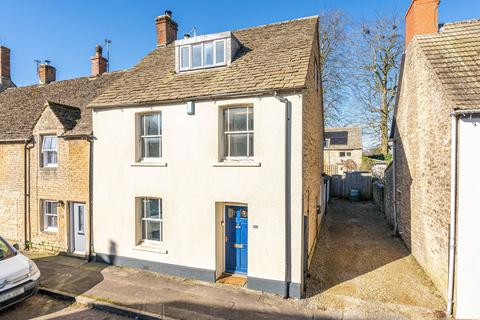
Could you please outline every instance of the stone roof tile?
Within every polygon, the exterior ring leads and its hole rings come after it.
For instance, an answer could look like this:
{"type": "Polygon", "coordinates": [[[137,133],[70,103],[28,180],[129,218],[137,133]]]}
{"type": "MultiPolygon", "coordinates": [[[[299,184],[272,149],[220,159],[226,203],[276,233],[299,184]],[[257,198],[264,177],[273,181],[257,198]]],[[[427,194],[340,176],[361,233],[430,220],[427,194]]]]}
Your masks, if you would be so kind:
{"type": "Polygon", "coordinates": [[[129,105],[186,99],[224,94],[241,93],[283,88],[293,89],[304,88],[309,60],[312,49],[314,37],[318,23],[318,17],[311,17],[235,31],[232,32],[242,45],[230,66],[179,73],[175,73],[175,47],[173,43],[166,46],[156,48],[134,67],[128,71],[106,91],[92,102],[89,106],[129,105]]]}

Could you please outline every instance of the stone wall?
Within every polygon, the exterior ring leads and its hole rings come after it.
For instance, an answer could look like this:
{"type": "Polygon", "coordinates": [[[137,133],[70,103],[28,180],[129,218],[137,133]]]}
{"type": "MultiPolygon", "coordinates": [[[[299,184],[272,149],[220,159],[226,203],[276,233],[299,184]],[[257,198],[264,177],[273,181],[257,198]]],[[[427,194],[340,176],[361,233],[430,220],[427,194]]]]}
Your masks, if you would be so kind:
{"type": "Polygon", "coordinates": [[[451,144],[450,123],[451,104],[448,99],[435,74],[415,41],[413,41],[407,51],[402,86],[396,118],[396,129],[395,133],[397,182],[396,190],[397,210],[400,235],[416,259],[433,281],[445,298],[446,297],[448,272],[448,235],[450,199],[450,148],[451,144]]]}
{"type": "MultiPolygon", "coordinates": [[[[31,235],[32,245],[54,251],[68,251],[70,231],[70,205],[74,202],[85,204],[85,224],[89,226],[89,156],[90,148],[88,140],[76,139],[58,139],[58,168],[43,167],[41,163],[41,143],[42,135],[49,134],[59,134],[63,133],[63,127],[48,107],[39,120],[34,130],[35,143],[30,151],[30,174],[31,196],[30,201],[31,235]],[[43,200],[63,201],[63,205],[57,207],[58,221],[58,230],[54,232],[44,230],[43,221],[43,200]]],[[[86,231],[86,238],[88,243],[89,231],[87,226],[86,231]]]]}
{"type": "MultiPolygon", "coordinates": [[[[308,216],[309,231],[308,240],[308,249],[309,261],[311,260],[317,235],[318,227],[321,221],[321,216],[317,215],[316,209],[319,204],[323,206],[322,200],[323,178],[322,180],[323,162],[323,108],[321,96],[321,88],[316,86],[314,76],[315,64],[316,62],[319,69],[318,35],[315,35],[316,42],[313,48],[313,52],[311,56],[307,78],[307,88],[304,92],[303,99],[303,136],[303,170],[303,187],[304,215],[308,216]]],[[[317,70],[320,78],[320,69],[317,70]]]]}
{"type": "Polygon", "coordinates": [[[0,145],[0,235],[7,239],[13,243],[19,243],[21,246],[24,242],[24,181],[24,143],[4,143],[0,145]]]}

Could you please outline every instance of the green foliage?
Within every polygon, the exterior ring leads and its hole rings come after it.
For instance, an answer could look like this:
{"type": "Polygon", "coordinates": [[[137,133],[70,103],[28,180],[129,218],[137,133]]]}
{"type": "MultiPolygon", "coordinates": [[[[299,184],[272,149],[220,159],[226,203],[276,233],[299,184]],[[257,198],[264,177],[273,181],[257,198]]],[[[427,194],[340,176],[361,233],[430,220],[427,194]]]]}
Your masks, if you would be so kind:
{"type": "Polygon", "coordinates": [[[362,156],[362,161],[361,170],[364,171],[371,171],[372,166],[376,163],[381,162],[386,162],[388,166],[388,164],[393,160],[393,158],[391,154],[373,154],[375,155],[366,156],[362,156]]]}

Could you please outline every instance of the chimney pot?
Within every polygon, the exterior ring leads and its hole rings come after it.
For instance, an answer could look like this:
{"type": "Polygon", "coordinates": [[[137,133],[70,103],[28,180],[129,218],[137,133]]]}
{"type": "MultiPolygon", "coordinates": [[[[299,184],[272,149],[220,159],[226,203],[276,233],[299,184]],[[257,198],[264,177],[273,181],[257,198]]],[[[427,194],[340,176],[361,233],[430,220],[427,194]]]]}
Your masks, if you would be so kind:
{"type": "Polygon", "coordinates": [[[9,48],[2,46],[0,46],[0,83],[2,79],[10,81],[11,79],[11,73],[10,56],[10,52],[11,52],[9,48]]]}
{"type": "Polygon", "coordinates": [[[102,46],[98,45],[97,45],[95,49],[96,53],[95,52],[95,56],[91,57],[91,75],[93,76],[97,76],[102,74],[106,72],[107,70],[108,60],[104,57],[102,55],[103,50],[102,46]]]}
{"type": "Polygon", "coordinates": [[[178,26],[176,22],[172,18],[172,11],[167,10],[164,15],[156,17],[157,44],[157,46],[164,46],[176,40],[177,38],[177,34],[178,26]]]}
{"type": "Polygon", "coordinates": [[[184,35],[184,39],[189,39],[190,38],[190,34],[186,33],[184,35]]]}
{"type": "Polygon", "coordinates": [[[50,65],[50,61],[46,60],[46,61],[38,66],[38,70],[39,80],[40,84],[47,84],[56,81],[56,69],[52,66],[50,65]]]}
{"type": "Polygon", "coordinates": [[[406,17],[406,35],[405,39],[407,48],[414,36],[419,35],[428,34],[432,34],[438,32],[438,8],[441,0],[413,0],[407,12],[406,17]]]}

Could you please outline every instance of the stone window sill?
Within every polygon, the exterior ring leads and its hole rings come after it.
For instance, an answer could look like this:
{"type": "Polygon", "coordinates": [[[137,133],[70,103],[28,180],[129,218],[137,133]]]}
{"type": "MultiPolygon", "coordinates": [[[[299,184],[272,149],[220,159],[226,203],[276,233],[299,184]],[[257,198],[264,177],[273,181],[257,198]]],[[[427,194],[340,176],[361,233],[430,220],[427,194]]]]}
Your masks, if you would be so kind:
{"type": "Polygon", "coordinates": [[[132,167],[167,167],[167,163],[165,162],[136,162],[131,164],[132,167]]]}
{"type": "Polygon", "coordinates": [[[164,254],[168,254],[168,250],[163,247],[164,246],[159,245],[149,244],[142,243],[133,247],[133,250],[150,252],[164,254]]]}
{"type": "Polygon", "coordinates": [[[261,163],[260,162],[250,161],[223,161],[221,162],[215,163],[214,162],[213,167],[261,167],[261,163]]]}

